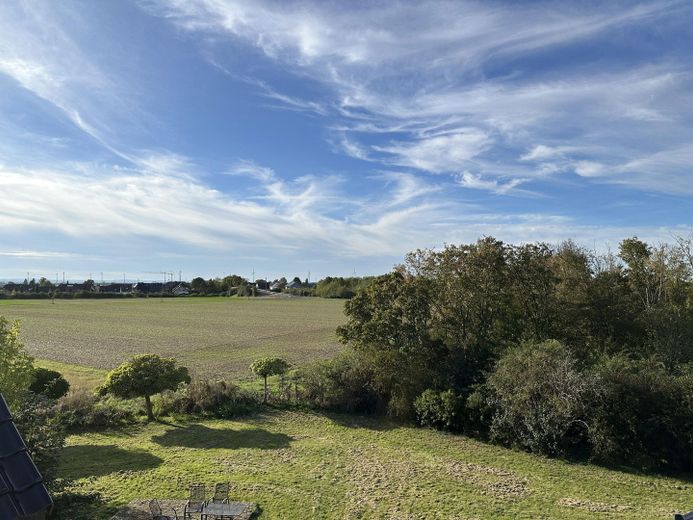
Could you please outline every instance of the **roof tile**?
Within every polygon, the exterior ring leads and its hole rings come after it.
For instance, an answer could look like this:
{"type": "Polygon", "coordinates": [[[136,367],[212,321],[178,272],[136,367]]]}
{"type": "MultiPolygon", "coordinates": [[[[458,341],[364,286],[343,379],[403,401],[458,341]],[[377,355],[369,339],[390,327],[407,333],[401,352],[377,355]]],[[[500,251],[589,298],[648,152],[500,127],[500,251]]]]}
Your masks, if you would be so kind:
{"type": "Polygon", "coordinates": [[[14,520],[20,517],[28,516],[45,511],[52,506],[52,501],[43,483],[41,475],[30,456],[19,432],[13,423],[7,404],[0,393],[0,520],[14,520]]]}

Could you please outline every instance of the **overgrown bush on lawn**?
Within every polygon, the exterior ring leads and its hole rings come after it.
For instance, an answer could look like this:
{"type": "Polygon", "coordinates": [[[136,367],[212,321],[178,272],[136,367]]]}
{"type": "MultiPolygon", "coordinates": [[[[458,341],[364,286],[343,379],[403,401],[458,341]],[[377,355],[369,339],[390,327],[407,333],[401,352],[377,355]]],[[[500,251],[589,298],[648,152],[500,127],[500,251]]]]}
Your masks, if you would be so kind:
{"type": "Polygon", "coordinates": [[[424,426],[429,426],[437,429],[449,431],[459,431],[462,427],[461,422],[464,402],[462,398],[456,395],[452,390],[448,390],[441,392],[437,392],[431,389],[427,389],[415,400],[414,405],[418,422],[424,426]]]}
{"type": "Polygon", "coordinates": [[[135,422],[137,416],[140,411],[139,407],[133,402],[119,399],[112,397],[100,398],[86,390],[79,390],[60,399],[58,405],[64,424],[70,429],[91,428],[112,428],[135,422]]]}
{"type": "Polygon", "coordinates": [[[250,413],[258,407],[259,401],[257,396],[230,383],[223,381],[194,380],[189,384],[182,384],[176,391],[164,391],[154,404],[158,415],[168,415],[174,413],[207,415],[222,418],[230,418],[250,413]]]}
{"type": "Polygon", "coordinates": [[[34,379],[28,390],[40,394],[52,399],[58,399],[64,396],[68,393],[70,386],[69,382],[64,378],[60,372],[39,367],[34,369],[34,379]]]}
{"type": "Polygon", "coordinates": [[[326,409],[353,412],[373,412],[378,410],[383,404],[371,386],[372,374],[358,361],[355,353],[347,350],[329,360],[318,362],[301,370],[300,377],[302,390],[301,399],[309,405],[326,409]]]}
{"type": "Polygon", "coordinates": [[[34,374],[33,359],[27,352],[20,339],[20,331],[19,322],[10,323],[7,319],[0,315],[0,391],[6,400],[11,411],[15,412],[32,382],[34,374]]]}
{"type": "Polygon", "coordinates": [[[533,452],[554,456],[566,454],[585,447],[587,442],[589,407],[596,394],[595,380],[577,368],[575,359],[567,348],[556,340],[539,343],[528,342],[509,350],[500,360],[486,382],[495,411],[491,424],[491,438],[507,445],[515,445],[533,452]]]}
{"type": "Polygon", "coordinates": [[[55,479],[61,451],[64,446],[66,434],[61,414],[54,401],[43,396],[28,392],[22,398],[21,405],[17,406],[13,412],[14,421],[47,485],[51,486],[55,479]]]}
{"type": "Polygon", "coordinates": [[[693,365],[681,366],[677,373],[669,373],[663,364],[652,360],[632,360],[622,356],[617,356],[604,361],[596,368],[602,390],[600,398],[595,404],[590,430],[590,439],[593,446],[593,458],[607,462],[624,464],[640,468],[667,468],[689,471],[693,469],[693,365]]]}

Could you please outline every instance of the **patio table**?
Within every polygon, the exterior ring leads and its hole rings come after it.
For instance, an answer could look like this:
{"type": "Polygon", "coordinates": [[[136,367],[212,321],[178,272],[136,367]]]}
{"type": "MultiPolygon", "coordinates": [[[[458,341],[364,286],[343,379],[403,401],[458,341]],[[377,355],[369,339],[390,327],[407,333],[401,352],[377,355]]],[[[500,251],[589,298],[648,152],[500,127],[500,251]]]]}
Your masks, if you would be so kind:
{"type": "Polygon", "coordinates": [[[209,518],[226,519],[233,519],[242,514],[246,511],[247,504],[241,503],[208,503],[203,506],[201,514],[202,520],[208,520],[209,518]]]}

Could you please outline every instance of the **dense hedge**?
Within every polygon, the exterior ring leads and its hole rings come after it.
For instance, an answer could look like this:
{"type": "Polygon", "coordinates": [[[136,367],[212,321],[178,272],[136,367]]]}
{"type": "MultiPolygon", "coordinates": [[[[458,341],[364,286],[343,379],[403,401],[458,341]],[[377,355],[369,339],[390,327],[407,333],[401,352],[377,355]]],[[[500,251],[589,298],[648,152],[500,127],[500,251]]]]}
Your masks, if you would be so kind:
{"type": "Polygon", "coordinates": [[[394,272],[375,279],[346,303],[347,323],[338,329],[338,336],[352,348],[336,360],[320,363],[304,372],[305,398],[310,403],[332,409],[381,411],[428,426],[471,434],[537,453],[584,458],[642,468],[693,470],[693,239],[680,239],[677,244],[652,247],[634,237],[621,242],[618,256],[593,254],[569,242],[553,248],[545,244],[509,245],[487,237],[473,244],[415,251],[394,272]]]}

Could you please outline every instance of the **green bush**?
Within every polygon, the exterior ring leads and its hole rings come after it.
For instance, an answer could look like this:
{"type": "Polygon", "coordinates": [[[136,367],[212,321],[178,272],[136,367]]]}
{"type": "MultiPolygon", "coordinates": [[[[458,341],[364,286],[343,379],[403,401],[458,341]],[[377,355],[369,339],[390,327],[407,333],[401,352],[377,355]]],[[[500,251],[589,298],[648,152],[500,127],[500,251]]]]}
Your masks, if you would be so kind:
{"type": "Polygon", "coordinates": [[[14,421],[47,485],[52,486],[56,475],[60,454],[64,445],[66,435],[62,416],[54,401],[28,391],[23,398],[20,405],[15,408],[13,415],[14,421]]]}
{"type": "Polygon", "coordinates": [[[571,352],[556,340],[539,343],[528,342],[510,350],[501,358],[485,383],[495,412],[492,418],[490,433],[492,439],[507,445],[515,445],[527,450],[552,456],[562,455],[576,450],[585,449],[587,441],[589,403],[593,401],[596,390],[595,379],[579,371],[571,352]]]}
{"type": "Polygon", "coordinates": [[[378,395],[372,387],[372,374],[358,359],[354,352],[347,350],[331,359],[319,362],[302,369],[300,374],[301,386],[301,399],[308,405],[320,408],[350,412],[375,412],[384,406],[378,395]]]}
{"type": "Polygon", "coordinates": [[[602,390],[600,398],[596,402],[591,421],[590,434],[594,458],[605,462],[626,464],[641,469],[663,468],[689,471],[693,469],[693,369],[692,365],[682,366],[677,373],[669,373],[662,364],[652,360],[633,361],[621,355],[604,361],[596,368],[602,390]]]}
{"type": "Polygon", "coordinates": [[[11,411],[16,411],[17,406],[22,402],[28,389],[32,382],[34,372],[33,359],[28,353],[20,340],[20,331],[19,322],[10,322],[0,315],[0,391],[6,400],[11,411]]]}
{"type": "Polygon", "coordinates": [[[414,405],[418,422],[422,425],[431,427],[442,430],[453,431],[457,431],[461,429],[461,420],[463,404],[463,400],[451,390],[441,392],[437,392],[428,388],[415,400],[414,405]]]}
{"type": "Polygon", "coordinates": [[[60,399],[58,407],[65,425],[71,429],[92,428],[96,429],[116,427],[135,422],[139,410],[132,401],[126,401],[112,397],[100,398],[89,392],[81,390],[60,399]]]}
{"type": "Polygon", "coordinates": [[[156,412],[161,415],[169,415],[173,413],[207,415],[222,418],[230,418],[250,413],[256,409],[259,403],[257,396],[241,389],[237,386],[224,381],[214,381],[196,380],[188,384],[182,384],[176,391],[165,391],[155,403],[156,412]]]}
{"type": "Polygon", "coordinates": [[[34,369],[34,381],[28,389],[35,393],[40,394],[52,399],[58,399],[64,396],[68,393],[70,386],[69,382],[64,378],[60,372],[39,367],[34,369]]]}

